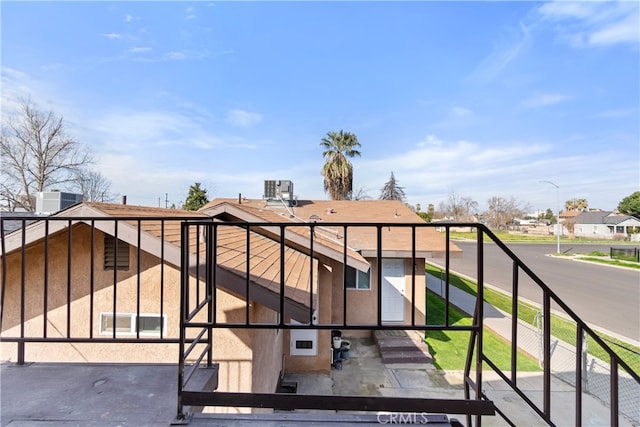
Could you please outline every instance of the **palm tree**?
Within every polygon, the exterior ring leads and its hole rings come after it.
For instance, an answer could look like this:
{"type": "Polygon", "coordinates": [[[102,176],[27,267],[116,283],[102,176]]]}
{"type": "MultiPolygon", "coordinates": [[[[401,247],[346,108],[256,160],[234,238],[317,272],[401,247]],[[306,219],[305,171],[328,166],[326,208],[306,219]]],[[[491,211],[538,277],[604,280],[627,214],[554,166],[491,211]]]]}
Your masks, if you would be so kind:
{"type": "Polygon", "coordinates": [[[328,132],[326,137],[322,139],[320,144],[324,149],[323,156],[326,160],[321,172],[324,177],[324,190],[329,193],[330,197],[334,200],[345,200],[350,199],[352,191],[353,177],[353,170],[352,165],[347,158],[362,155],[355,147],[361,147],[356,135],[351,133],[341,130],[338,132],[328,132]]]}
{"type": "Polygon", "coordinates": [[[580,198],[582,199],[571,199],[566,201],[565,204],[565,210],[568,211],[585,211],[588,207],[588,202],[586,199],[580,198]]]}

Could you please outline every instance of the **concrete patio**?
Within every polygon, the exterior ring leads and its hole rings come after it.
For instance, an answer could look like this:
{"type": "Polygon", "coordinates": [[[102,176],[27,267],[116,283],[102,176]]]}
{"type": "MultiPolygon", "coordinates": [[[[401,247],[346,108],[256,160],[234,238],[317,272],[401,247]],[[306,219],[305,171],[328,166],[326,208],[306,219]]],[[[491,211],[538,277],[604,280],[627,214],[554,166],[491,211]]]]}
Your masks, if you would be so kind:
{"type": "MultiPolygon", "coordinates": [[[[24,366],[2,364],[0,372],[1,426],[168,426],[177,414],[177,367],[173,365],[132,365],[60,364],[38,363],[24,366]]],[[[462,373],[438,371],[430,365],[414,364],[383,364],[373,339],[352,339],[349,359],[344,362],[342,370],[333,370],[331,376],[311,375],[287,375],[284,380],[297,383],[299,394],[369,395],[441,398],[446,399],[463,398],[462,373]]],[[[252,425],[281,426],[307,424],[316,426],[327,425],[379,425],[379,415],[374,413],[339,414],[327,407],[327,411],[299,411],[268,414],[195,414],[189,425],[233,426],[252,425]]],[[[540,425],[540,420],[529,408],[523,405],[497,376],[484,372],[485,390],[490,393],[499,408],[509,414],[517,425],[540,425]]],[[[554,379],[553,410],[562,413],[568,424],[573,424],[574,396],[570,387],[561,381],[554,379]]],[[[596,400],[585,397],[585,425],[608,425],[608,410],[596,400]]],[[[541,393],[537,389],[539,373],[520,379],[522,387],[529,390],[532,399],[541,393]]],[[[483,417],[483,425],[490,426],[508,425],[499,417],[483,417]]],[[[457,419],[464,424],[467,420],[458,415],[450,415],[448,420],[457,419]]],[[[621,419],[621,425],[634,425],[627,420],[621,419]]]]}

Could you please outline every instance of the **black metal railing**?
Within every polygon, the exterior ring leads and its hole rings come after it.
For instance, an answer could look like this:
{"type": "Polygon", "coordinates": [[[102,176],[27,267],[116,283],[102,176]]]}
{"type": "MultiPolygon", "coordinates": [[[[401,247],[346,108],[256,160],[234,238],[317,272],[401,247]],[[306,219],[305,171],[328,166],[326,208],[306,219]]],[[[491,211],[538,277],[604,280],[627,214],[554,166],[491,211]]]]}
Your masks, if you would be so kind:
{"type": "Polygon", "coordinates": [[[617,259],[638,262],[640,262],[640,248],[632,247],[633,248],[611,247],[610,250],[610,259],[617,259]]]}
{"type": "MultiPolygon", "coordinates": [[[[566,424],[569,420],[557,418],[552,401],[552,379],[557,376],[552,366],[554,344],[552,310],[560,308],[576,327],[572,348],[581,349],[589,338],[607,354],[608,392],[611,425],[617,425],[622,408],[620,387],[627,382],[638,388],[640,379],[625,361],[503,243],[482,224],[384,224],[216,223],[187,216],[163,217],[23,217],[0,218],[0,342],[16,344],[16,362],[23,365],[28,358],[28,347],[35,343],[154,344],[171,344],[179,347],[178,419],[186,416],[186,407],[204,405],[293,409],[323,409],[327,407],[342,410],[388,410],[468,415],[468,424],[481,425],[482,416],[495,412],[513,426],[512,416],[500,407],[494,407],[490,390],[483,386],[483,365],[489,366],[547,425],[566,424]],[[420,331],[459,331],[471,334],[465,370],[465,400],[456,400],[346,396],[310,396],[272,393],[199,392],[188,388],[188,383],[200,365],[216,366],[213,330],[240,329],[390,330],[399,328],[420,331]],[[313,262],[331,257],[340,265],[347,265],[355,250],[348,245],[350,231],[360,227],[372,228],[376,237],[375,255],[367,256],[380,266],[384,255],[386,231],[405,229],[407,238],[403,256],[415,267],[417,260],[433,255],[421,253],[416,241],[422,230],[437,227],[443,230],[445,244],[435,252],[444,257],[444,283],[445,321],[441,324],[427,324],[414,306],[409,320],[401,326],[383,322],[380,310],[382,274],[380,267],[372,281],[377,284],[377,316],[369,322],[352,322],[348,317],[346,277],[342,288],[341,321],[295,323],[288,321],[288,313],[311,320],[317,305],[317,272],[313,262]],[[483,248],[488,238],[512,261],[511,366],[509,372],[499,369],[484,341],[485,260],[483,248]],[[541,293],[540,309],[542,321],[540,331],[542,370],[541,401],[520,387],[517,352],[523,327],[518,320],[520,288],[526,277],[541,293]],[[470,227],[477,231],[477,295],[472,325],[461,326],[450,323],[452,260],[457,252],[449,231],[455,227],[470,227]],[[274,322],[251,323],[249,304],[260,289],[255,287],[251,270],[251,239],[256,234],[279,246],[278,282],[269,291],[274,311],[283,314],[274,322]],[[309,257],[307,303],[291,302],[286,275],[285,255],[290,248],[309,257]],[[230,277],[230,273],[240,278],[244,285],[234,290],[245,298],[244,321],[229,322],[218,317],[216,289],[230,277]],[[247,249],[243,253],[245,271],[231,271],[218,258],[219,232],[229,227],[242,229],[247,249]],[[105,234],[127,243],[130,256],[128,271],[103,265],[105,234]],[[154,332],[146,335],[136,324],[150,310],[160,319],[154,332]],[[118,331],[118,314],[125,306],[135,320],[127,334],[118,331]],[[150,284],[143,278],[152,265],[158,272],[150,284]],[[324,229],[338,230],[339,237],[330,242],[324,229]],[[163,321],[170,309],[180,313],[163,321]],[[150,285],[154,290],[153,297],[148,296],[150,285]],[[175,306],[178,295],[181,299],[180,307],[175,306]],[[294,236],[304,236],[304,243],[294,236]]],[[[575,365],[572,369],[575,403],[575,425],[582,425],[583,395],[593,386],[587,380],[583,353],[575,350],[575,365]]],[[[422,272],[412,268],[410,301],[415,301],[422,272]]],[[[115,243],[111,260],[117,263],[122,248],[115,243]]]]}
{"type": "MultiPolygon", "coordinates": [[[[481,425],[482,415],[497,413],[510,425],[516,425],[507,412],[493,406],[489,393],[483,389],[483,363],[490,368],[540,417],[540,421],[552,425],[568,423],[567,419],[557,417],[551,410],[552,375],[551,362],[552,343],[551,326],[551,304],[558,304],[577,325],[575,348],[581,349],[585,334],[593,338],[610,356],[610,416],[612,425],[618,425],[619,399],[618,381],[621,369],[635,384],[640,384],[639,376],[511,251],[507,246],[482,224],[437,224],[438,229],[444,229],[446,245],[440,250],[445,258],[444,285],[445,320],[443,324],[418,324],[412,314],[410,322],[401,326],[383,322],[380,314],[382,273],[377,268],[378,312],[376,321],[358,324],[347,321],[346,306],[347,291],[345,274],[343,288],[341,322],[299,324],[286,321],[286,316],[279,316],[277,322],[255,324],[250,322],[248,313],[243,322],[226,322],[215,317],[215,292],[218,281],[216,276],[221,272],[216,253],[218,230],[227,227],[242,228],[248,237],[252,232],[268,236],[281,247],[279,313],[285,313],[285,276],[284,249],[288,242],[287,227],[307,228],[309,258],[314,256],[318,224],[232,223],[183,223],[183,248],[192,246],[188,237],[202,234],[188,231],[195,226],[205,228],[206,244],[196,256],[195,266],[194,255],[183,250],[182,279],[183,312],[181,328],[183,336],[189,336],[193,330],[197,331],[197,339],[205,343],[197,360],[201,361],[206,357],[210,364],[214,358],[215,346],[211,338],[214,330],[231,328],[244,329],[384,330],[388,329],[458,331],[471,332],[465,371],[465,400],[444,401],[439,399],[395,399],[379,397],[296,395],[275,393],[247,393],[186,391],[183,387],[186,376],[183,369],[193,345],[185,351],[181,348],[178,402],[178,419],[188,416],[184,408],[189,405],[281,408],[290,409],[321,409],[387,411],[420,411],[466,415],[468,424],[481,425]],[[513,278],[512,286],[511,355],[511,372],[504,373],[487,353],[483,340],[484,308],[484,259],[483,250],[485,237],[494,242],[512,260],[513,278]],[[543,321],[542,334],[543,345],[542,354],[542,402],[538,403],[519,387],[517,362],[519,325],[518,317],[520,272],[525,274],[543,293],[541,308],[543,321]],[[456,226],[477,230],[477,295],[472,324],[467,327],[449,324],[449,307],[453,305],[450,296],[450,270],[451,248],[450,230],[456,226]],[[204,288],[209,290],[198,301],[189,301],[190,287],[194,286],[193,279],[194,265],[204,279],[204,288]],[[192,320],[203,311],[208,313],[208,320],[197,322],[192,320]],[[491,405],[481,406],[482,400],[491,405]]],[[[414,265],[417,258],[416,237],[417,230],[437,227],[433,224],[335,224],[323,223],[321,227],[337,230],[342,237],[343,266],[347,263],[348,240],[349,230],[360,227],[375,227],[377,247],[376,262],[379,267],[383,254],[382,230],[407,228],[411,230],[406,252],[414,265]]],[[[583,372],[579,365],[575,371],[575,424],[582,425],[583,372]]],[[[250,241],[247,236],[245,272],[246,296],[250,295],[250,241]]],[[[412,298],[415,302],[416,271],[412,270],[412,298]]],[[[314,309],[313,292],[309,292],[309,319],[314,309]]],[[[576,360],[581,360],[580,352],[576,351],[576,360]]],[[[247,311],[251,297],[246,297],[247,311]]],[[[191,370],[198,369],[193,364],[191,370]]]]}
{"type": "Polygon", "coordinates": [[[181,222],[194,219],[188,216],[162,217],[146,216],[116,217],[41,217],[25,216],[0,217],[0,342],[16,344],[16,364],[23,365],[27,359],[26,344],[45,343],[112,343],[179,344],[180,340],[178,334],[168,335],[169,326],[178,331],[178,315],[165,322],[170,304],[177,304],[167,298],[169,284],[175,290],[176,300],[179,294],[179,231],[181,222]],[[125,246],[115,244],[110,258],[115,262],[123,259],[121,251],[126,250],[133,263],[121,266],[107,264],[104,258],[103,236],[112,236],[116,242],[126,241],[125,246]],[[151,262],[159,268],[151,283],[142,283],[143,271],[148,268],[143,253],[153,253],[151,262]],[[143,302],[148,311],[153,311],[155,320],[153,331],[141,331],[140,322],[144,317],[143,302]],[[118,325],[123,319],[117,314],[126,310],[132,319],[129,330],[123,332],[118,325]],[[106,288],[111,290],[109,302],[96,303],[97,295],[106,288]],[[156,299],[152,302],[142,296],[142,291],[152,288],[156,299]],[[125,280],[130,282],[127,295],[120,295],[125,280]],[[173,269],[175,278],[168,284],[167,269],[173,269]],[[169,233],[175,233],[175,245],[171,244],[169,233]],[[175,252],[171,257],[167,257],[167,250],[175,252]],[[52,313],[64,310],[64,315],[52,313]]]}
{"type": "MultiPolygon", "coordinates": [[[[566,410],[561,414],[552,410],[552,361],[555,348],[552,344],[552,340],[558,341],[553,335],[552,320],[554,316],[552,309],[571,321],[575,327],[575,341],[567,343],[574,351],[575,363],[572,367],[574,378],[562,379],[574,386],[574,422],[577,427],[583,425],[583,394],[587,391],[584,386],[587,373],[586,352],[582,351],[588,338],[594,341],[610,359],[603,362],[609,364],[609,403],[610,425],[615,426],[619,425],[620,409],[620,397],[631,394],[636,397],[629,400],[625,414],[633,419],[637,419],[637,399],[640,388],[640,376],[607,344],[607,340],[603,338],[578,317],[573,310],[528,267],[493,233],[484,226],[477,227],[478,250],[478,301],[482,300],[483,284],[483,242],[486,238],[499,247],[511,262],[512,269],[511,296],[512,301],[511,320],[511,370],[506,373],[498,367],[496,362],[489,357],[483,348],[481,338],[475,337],[477,331],[472,331],[465,374],[466,383],[471,384],[471,356],[477,349],[481,355],[481,361],[486,363],[548,425],[567,425],[571,421],[565,418],[566,410]],[[542,345],[540,357],[543,371],[542,404],[537,403],[518,382],[517,357],[519,330],[524,328],[519,322],[519,295],[522,278],[520,272],[542,292],[540,311],[542,320],[541,337],[542,345]],[[619,385],[621,374],[629,381],[629,393],[621,393],[619,385]]],[[[495,411],[511,425],[517,425],[498,407],[495,411]]],[[[474,317],[481,316],[481,311],[477,310],[474,317]]],[[[481,365],[477,364],[476,369],[481,369],[481,365]]],[[[603,399],[600,395],[595,397],[603,399]]],[[[558,373],[558,377],[564,376],[558,373]]]]}
{"type": "MultiPolygon", "coordinates": [[[[411,309],[410,320],[402,324],[383,322],[381,310],[382,292],[382,268],[378,268],[375,280],[377,284],[377,313],[373,321],[356,323],[348,321],[347,306],[347,276],[342,270],[342,312],[336,316],[343,320],[339,322],[292,322],[287,320],[286,299],[286,277],[285,248],[295,240],[290,230],[295,229],[296,236],[308,236],[308,245],[304,248],[297,242],[297,250],[305,250],[305,255],[312,259],[320,255],[317,248],[328,241],[317,237],[321,230],[336,230],[337,239],[328,245],[338,246],[341,253],[338,259],[343,267],[348,264],[350,230],[364,227],[376,232],[376,265],[381,266],[385,243],[382,237],[383,230],[408,230],[410,238],[404,255],[414,267],[419,256],[416,245],[417,233],[433,226],[417,224],[333,224],[236,223],[191,222],[183,224],[181,248],[197,248],[195,252],[182,250],[182,268],[181,339],[192,337],[192,345],[181,344],[179,366],[178,419],[187,419],[186,406],[222,406],[291,409],[318,409],[382,411],[404,411],[455,414],[492,415],[496,412],[492,402],[482,398],[482,382],[477,380],[476,399],[435,399],[358,396],[299,395],[284,393],[249,393],[222,391],[190,391],[186,389],[188,382],[206,357],[206,368],[213,364],[215,348],[212,337],[215,329],[276,329],[291,330],[302,329],[325,330],[442,330],[475,332],[478,340],[482,339],[482,316],[477,317],[472,325],[452,325],[447,315],[444,324],[432,325],[416,321],[417,310],[415,306],[411,309]],[[231,322],[217,318],[215,295],[226,269],[218,263],[219,244],[217,238],[221,231],[230,228],[242,230],[240,234],[245,236],[246,245],[241,256],[245,257],[244,270],[234,270],[245,279],[244,297],[245,305],[245,320],[231,322]],[[250,322],[249,307],[252,301],[251,240],[252,235],[266,236],[279,246],[279,273],[276,293],[278,300],[274,308],[280,315],[277,322],[250,322]],[[194,236],[205,236],[205,241],[194,245],[194,236]],[[197,362],[186,366],[189,357],[197,362]],[[200,298],[192,299],[200,288],[200,298]],[[198,317],[207,317],[206,321],[193,320],[198,317]],[[195,348],[199,348],[199,353],[192,355],[195,348]]],[[[314,270],[313,263],[309,263],[308,319],[312,319],[315,308],[314,270]]],[[[416,269],[411,268],[411,302],[416,299],[416,269]]],[[[449,257],[451,246],[443,244],[436,252],[449,257]]],[[[417,273],[424,278],[424,270],[417,273]]]]}

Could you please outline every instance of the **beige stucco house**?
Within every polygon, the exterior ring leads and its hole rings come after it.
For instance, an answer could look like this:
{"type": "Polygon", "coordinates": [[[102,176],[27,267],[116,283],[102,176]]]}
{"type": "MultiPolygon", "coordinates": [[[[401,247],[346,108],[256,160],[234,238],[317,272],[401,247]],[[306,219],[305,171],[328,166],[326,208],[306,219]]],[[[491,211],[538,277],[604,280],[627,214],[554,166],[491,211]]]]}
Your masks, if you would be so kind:
{"type": "MultiPolygon", "coordinates": [[[[378,284],[381,277],[381,316],[384,323],[402,326],[414,322],[418,325],[425,323],[425,299],[424,266],[426,258],[444,256],[445,239],[431,228],[406,228],[400,224],[423,224],[422,220],[403,204],[395,201],[299,201],[293,206],[275,200],[215,199],[197,212],[100,203],[82,203],[3,236],[0,267],[3,295],[0,353],[3,361],[16,361],[17,345],[10,337],[33,338],[26,345],[26,361],[177,363],[180,308],[180,222],[187,220],[223,223],[218,229],[215,246],[218,271],[216,282],[216,318],[221,322],[277,323],[282,316],[285,322],[362,325],[376,323],[378,311],[378,284]],[[283,249],[279,243],[281,229],[270,223],[287,223],[283,249]],[[285,276],[284,312],[280,313],[281,274],[285,276]],[[262,224],[242,228],[243,223],[262,224]],[[251,305],[247,310],[247,288],[251,305]],[[114,338],[131,343],[113,342],[114,338]],[[309,224],[314,224],[312,237],[309,224]],[[388,224],[378,229],[375,224],[388,224]]],[[[219,365],[219,391],[273,392],[283,373],[296,372],[330,373],[331,365],[331,330],[232,329],[214,329],[214,359],[219,365]]],[[[202,271],[192,269],[189,296],[195,302],[206,290],[202,271]]],[[[205,256],[202,242],[189,248],[190,259],[205,256]]],[[[344,335],[369,335],[369,330],[347,330],[344,335]]],[[[450,246],[451,257],[461,254],[458,247],[450,246]]]]}

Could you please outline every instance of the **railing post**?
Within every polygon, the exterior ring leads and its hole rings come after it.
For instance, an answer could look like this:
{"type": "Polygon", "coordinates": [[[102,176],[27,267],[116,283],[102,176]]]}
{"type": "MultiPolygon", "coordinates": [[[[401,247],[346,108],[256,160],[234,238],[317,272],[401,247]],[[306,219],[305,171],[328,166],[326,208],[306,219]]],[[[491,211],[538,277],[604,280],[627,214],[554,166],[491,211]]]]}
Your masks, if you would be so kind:
{"type": "Polygon", "coordinates": [[[188,310],[186,306],[188,293],[189,269],[189,251],[183,248],[189,248],[189,228],[187,222],[181,222],[181,245],[182,251],[180,259],[180,270],[181,274],[180,287],[179,342],[178,380],[177,387],[177,411],[176,420],[180,421],[185,420],[187,416],[184,412],[183,400],[184,370],[185,356],[184,358],[185,330],[185,321],[188,310]]]}
{"type": "Polygon", "coordinates": [[[450,282],[450,226],[445,226],[445,288],[444,292],[445,296],[445,326],[449,327],[450,288],[449,284],[450,282]]]}
{"type": "MultiPolygon", "coordinates": [[[[483,231],[481,227],[477,227],[477,252],[478,266],[477,277],[478,281],[477,286],[477,298],[476,305],[477,321],[477,331],[476,368],[476,400],[480,400],[483,394],[482,389],[482,364],[484,355],[483,352],[483,320],[484,316],[483,312],[484,292],[484,278],[483,269],[484,265],[483,242],[483,231]]],[[[479,414],[476,419],[476,426],[480,427],[482,423],[482,418],[479,414]]]]}
{"type": "Polygon", "coordinates": [[[582,426],[582,404],[583,382],[583,376],[586,370],[584,369],[583,362],[583,345],[584,333],[580,324],[576,324],[576,361],[575,398],[575,426],[582,426]]]}
{"type": "Polygon", "coordinates": [[[208,301],[207,317],[207,321],[209,325],[207,335],[207,344],[209,348],[207,354],[207,367],[209,368],[213,366],[213,330],[212,326],[213,320],[213,312],[215,308],[212,303],[213,285],[212,287],[213,275],[212,271],[216,268],[212,255],[212,251],[214,250],[214,242],[212,239],[212,226],[206,224],[205,233],[205,240],[206,244],[205,249],[205,279],[206,297],[208,301]]]}
{"type": "Polygon", "coordinates": [[[615,357],[611,357],[610,362],[610,426],[619,426],[619,418],[618,414],[619,410],[619,402],[618,398],[619,388],[618,363],[617,359],[615,357]]]}
{"type": "Polygon", "coordinates": [[[25,363],[25,341],[21,341],[17,343],[17,365],[21,366],[26,364],[25,363]]]}
{"type": "Polygon", "coordinates": [[[543,376],[543,411],[547,420],[551,420],[551,313],[550,309],[551,303],[549,290],[545,289],[543,293],[543,376]]]}
{"type": "Polygon", "coordinates": [[[518,297],[519,293],[518,272],[518,266],[516,262],[513,262],[512,273],[512,296],[511,333],[511,380],[516,387],[517,383],[517,360],[518,338],[518,297]]]}

